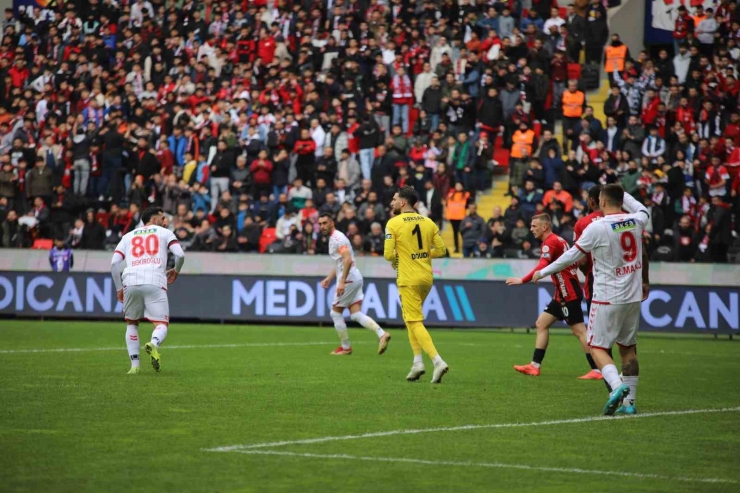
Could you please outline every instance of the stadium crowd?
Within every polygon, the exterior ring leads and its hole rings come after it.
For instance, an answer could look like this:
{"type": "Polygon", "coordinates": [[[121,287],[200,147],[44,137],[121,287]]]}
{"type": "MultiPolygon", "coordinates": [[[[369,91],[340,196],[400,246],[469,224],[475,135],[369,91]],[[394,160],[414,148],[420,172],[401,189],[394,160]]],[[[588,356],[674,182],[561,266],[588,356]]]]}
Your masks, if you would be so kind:
{"type": "Polygon", "coordinates": [[[740,26],[735,2],[723,2],[717,10],[682,12],[675,32],[677,53],[632,54],[616,35],[609,36],[604,3],[594,0],[584,6],[560,7],[552,0],[518,2],[366,0],[217,2],[85,0],[5,12],[0,60],[0,247],[28,247],[41,238],[55,238],[81,249],[112,249],[124,233],[137,226],[144,207],[162,205],[182,246],[191,251],[322,253],[328,248],[316,225],[319,212],[331,211],[359,254],[381,255],[390,200],[399,185],[415,186],[424,213],[455,231],[455,247],[468,257],[534,257],[537,245],[528,232],[529,219],[535,212],[550,211],[557,233],[571,241],[573,225],[585,209],[585,194],[592,185],[619,182],[651,208],[650,249],[663,260],[725,262],[737,228],[740,156],[737,67],[740,26]],[[476,195],[490,187],[499,147],[508,151],[511,205],[485,222],[476,211],[476,195]],[[586,99],[585,72],[604,66],[612,87],[600,121],[586,99]],[[553,133],[562,126],[562,147],[553,133]]]}

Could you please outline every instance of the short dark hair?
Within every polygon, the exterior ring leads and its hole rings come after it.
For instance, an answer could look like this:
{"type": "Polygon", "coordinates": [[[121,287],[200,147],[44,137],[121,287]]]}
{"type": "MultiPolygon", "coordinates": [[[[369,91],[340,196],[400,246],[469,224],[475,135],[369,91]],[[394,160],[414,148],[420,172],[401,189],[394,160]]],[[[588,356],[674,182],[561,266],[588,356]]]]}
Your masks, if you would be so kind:
{"type": "Polygon", "coordinates": [[[414,188],[410,186],[406,186],[399,188],[398,193],[399,197],[407,202],[411,207],[415,206],[418,201],[418,196],[414,188]]]}
{"type": "Polygon", "coordinates": [[[588,191],[588,200],[594,200],[598,205],[600,194],[602,189],[602,185],[593,185],[588,191]]]}
{"type": "Polygon", "coordinates": [[[333,222],[335,221],[334,217],[331,213],[327,212],[324,212],[319,215],[319,219],[322,218],[326,218],[332,221],[333,222]]]}
{"type": "Polygon", "coordinates": [[[603,187],[599,195],[604,198],[607,204],[614,207],[621,207],[623,203],[624,197],[624,189],[620,185],[616,184],[610,184],[603,187]]]}
{"type": "Polygon", "coordinates": [[[163,213],[163,209],[160,207],[148,207],[142,214],[141,219],[144,225],[146,225],[150,222],[153,217],[159,214],[163,213]]]}
{"type": "Polygon", "coordinates": [[[542,214],[537,214],[532,217],[532,220],[538,220],[549,224],[553,221],[552,220],[550,215],[546,213],[540,213],[542,214]]]}

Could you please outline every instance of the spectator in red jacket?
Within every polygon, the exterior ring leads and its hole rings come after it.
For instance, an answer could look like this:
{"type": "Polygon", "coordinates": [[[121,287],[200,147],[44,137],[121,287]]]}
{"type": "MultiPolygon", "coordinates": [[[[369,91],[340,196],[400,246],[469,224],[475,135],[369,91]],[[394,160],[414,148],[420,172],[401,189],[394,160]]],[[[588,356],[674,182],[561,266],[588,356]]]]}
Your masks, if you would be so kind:
{"type": "Polygon", "coordinates": [[[263,65],[268,65],[272,64],[275,57],[276,45],[275,39],[268,33],[266,29],[261,29],[260,34],[260,39],[257,45],[257,55],[262,61],[263,65]]]}
{"type": "Polygon", "coordinates": [[[273,163],[267,159],[267,150],[261,150],[258,155],[257,159],[254,160],[250,166],[250,172],[252,173],[253,181],[253,196],[257,197],[264,193],[269,194],[272,186],[272,177],[273,163]]]}

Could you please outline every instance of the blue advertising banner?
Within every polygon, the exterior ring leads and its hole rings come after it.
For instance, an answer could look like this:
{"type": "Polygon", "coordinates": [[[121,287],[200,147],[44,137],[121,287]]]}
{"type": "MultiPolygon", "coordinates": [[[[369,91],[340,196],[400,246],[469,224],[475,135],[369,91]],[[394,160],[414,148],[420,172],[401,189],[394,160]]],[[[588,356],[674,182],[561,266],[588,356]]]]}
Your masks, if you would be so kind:
{"type": "MultiPolygon", "coordinates": [[[[320,286],[321,277],[182,275],[169,291],[170,314],[173,320],[311,323],[328,322],[334,288],[325,289],[320,286]]],[[[433,327],[470,328],[532,327],[538,315],[551,299],[552,288],[546,284],[508,287],[502,282],[438,280],[424,304],[426,323],[433,327]]],[[[0,316],[23,316],[122,319],[122,306],[117,301],[112,279],[107,274],[16,272],[0,272],[0,316]]],[[[641,330],[673,332],[705,332],[727,334],[736,333],[740,328],[740,298],[735,287],[652,286],[650,296],[642,305],[641,330]]],[[[392,279],[365,279],[363,311],[380,322],[389,325],[403,325],[397,287],[392,279]]]]}

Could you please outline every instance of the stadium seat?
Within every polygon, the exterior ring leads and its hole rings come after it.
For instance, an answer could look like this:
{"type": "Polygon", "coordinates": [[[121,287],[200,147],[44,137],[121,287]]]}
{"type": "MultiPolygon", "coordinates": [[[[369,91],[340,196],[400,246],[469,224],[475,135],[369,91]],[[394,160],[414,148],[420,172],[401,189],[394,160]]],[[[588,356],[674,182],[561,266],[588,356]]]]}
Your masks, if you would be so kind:
{"type": "Polygon", "coordinates": [[[37,239],[33,241],[32,249],[45,250],[51,250],[53,247],[53,241],[50,239],[37,239]]]}
{"type": "Polygon", "coordinates": [[[559,13],[559,16],[563,19],[567,19],[568,12],[567,11],[567,7],[559,7],[558,9],[559,13]]]}
{"type": "Polygon", "coordinates": [[[262,233],[260,238],[260,242],[259,249],[260,253],[264,253],[267,249],[269,245],[270,245],[277,239],[276,234],[276,228],[265,228],[262,233]]]}

